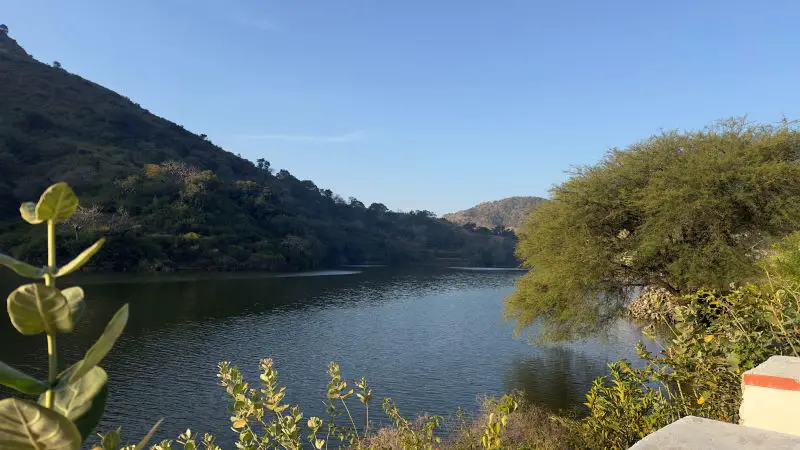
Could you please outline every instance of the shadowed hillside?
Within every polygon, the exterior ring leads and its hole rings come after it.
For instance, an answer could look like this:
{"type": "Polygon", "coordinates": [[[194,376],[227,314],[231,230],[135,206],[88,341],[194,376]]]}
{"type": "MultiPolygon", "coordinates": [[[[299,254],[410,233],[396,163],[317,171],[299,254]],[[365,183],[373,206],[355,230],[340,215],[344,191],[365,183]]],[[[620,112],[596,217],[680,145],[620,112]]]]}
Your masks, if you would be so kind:
{"type": "Polygon", "coordinates": [[[110,236],[105,251],[101,252],[94,269],[133,271],[138,270],[218,269],[227,270],[297,270],[361,263],[432,263],[445,260],[484,265],[515,265],[513,236],[470,232],[438,218],[428,211],[393,212],[379,202],[367,206],[353,197],[348,201],[308,180],[299,180],[284,169],[276,173],[264,158],[254,163],[216,146],[203,135],[195,135],[177,124],[154,115],[127,98],[69,72],[34,60],[8,34],[0,32],[0,237],[0,251],[28,259],[43,258],[43,233],[23,226],[17,212],[20,202],[34,200],[44,188],[56,181],[67,181],[81,198],[82,205],[71,221],[59,229],[63,251],[73,253],[102,235],[110,236]]]}

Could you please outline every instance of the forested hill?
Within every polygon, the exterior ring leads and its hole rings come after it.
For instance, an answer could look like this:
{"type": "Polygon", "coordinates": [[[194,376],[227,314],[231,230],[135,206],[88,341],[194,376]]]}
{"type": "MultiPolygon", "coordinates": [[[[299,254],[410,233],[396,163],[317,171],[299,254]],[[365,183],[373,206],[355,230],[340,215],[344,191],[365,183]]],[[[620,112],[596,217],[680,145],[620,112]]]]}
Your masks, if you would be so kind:
{"type": "Polygon", "coordinates": [[[47,65],[34,60],[6,33],[0,30],[0,235],[0,251],[25,259],[44,258],[44,230],[23,224],[17,213],[20,202],[36,200],[44,188],[56,181],[67,181],[81,198],[81,206],[71,221],[59,228],[61,254],[73,254],[102,235],[110,238],[94,269],[130,271],[197,269],[210,270],[298,270],[360,263],[430,263],[496,265],[517,265],[513,255],[514,238],[511,234],[468,230],[421,210],[408,213],[393,212],[379,202],[367,206],[352,197],[348,202],[329,190],[317,187],[312,181],[297,179],[284,169],[276,173],[265,159],[252,163],[213,144],[203,135],[192,134],[181,126],[153,114],[127,98],[69,72],[57,64],[47,65]]]}
{"type": "Polygon", "coordinates": [[[444,218],[456,224],[465,225],[472,223],[479,227],[485,227],[491,229],[496,229],[497,227],[514,229],[520,226],[527,213],[536,206],[546,200],[542,198],[533,196],[516,196],[494,201],[481,203],[469,209],[444,215],[444,218]]]}

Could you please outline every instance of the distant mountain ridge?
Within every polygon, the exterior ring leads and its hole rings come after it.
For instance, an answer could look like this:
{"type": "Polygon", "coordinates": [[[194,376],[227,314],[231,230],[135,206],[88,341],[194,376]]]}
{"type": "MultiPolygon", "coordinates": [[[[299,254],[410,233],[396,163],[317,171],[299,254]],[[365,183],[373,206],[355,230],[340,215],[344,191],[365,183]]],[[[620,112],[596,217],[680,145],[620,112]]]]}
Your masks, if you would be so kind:
{"type": "Polygon", "coordinates": [[[533,196],[516,196],[498,200],[481,203],[471,208],[453,213],[446,214],[442,217],[451,222],[461,225],[465,225],[469,223],[473,223],[477,226],[492,229],[499,227],[515,229],[519,227],[529,211],[546,200],[544,198],[533,196]]]}

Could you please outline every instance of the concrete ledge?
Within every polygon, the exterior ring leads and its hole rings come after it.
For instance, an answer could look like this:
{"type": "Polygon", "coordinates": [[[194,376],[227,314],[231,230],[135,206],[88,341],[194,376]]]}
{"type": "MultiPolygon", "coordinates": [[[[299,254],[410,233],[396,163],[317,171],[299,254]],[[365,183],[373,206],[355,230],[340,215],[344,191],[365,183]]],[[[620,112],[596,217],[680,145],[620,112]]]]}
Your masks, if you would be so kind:
{"type": "Polygon", "coordinates": [[[692,416],[687,416],[649,435],[630,448],[640,450],[660,449],[664,450],[737,449],[770,449],[774,450],[795,449],[800,449],[800,436],[797,436],[706,419],[692,416]]]}

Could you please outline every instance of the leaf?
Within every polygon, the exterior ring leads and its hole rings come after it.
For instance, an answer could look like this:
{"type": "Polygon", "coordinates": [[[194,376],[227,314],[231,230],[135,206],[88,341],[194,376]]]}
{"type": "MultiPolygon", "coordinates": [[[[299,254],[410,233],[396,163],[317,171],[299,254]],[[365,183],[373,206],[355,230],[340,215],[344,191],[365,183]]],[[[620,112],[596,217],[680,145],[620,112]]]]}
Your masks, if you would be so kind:
{"type": "Polygon", "coordinates": [[[8,312],[12,323],[17,330],[24,335],[35,335],[44,332],[53,336],[57,331],[66,332],[72,332],[73,324],[69,306],[66,299],[57,289],[41,284],[28,284],[19,287],[9,295],[7,302],[8,312]]]}
{"type": "Polygon", "coordinates": [[[56,277],[61,277],[73,272],[83,267],[100,248],[104,243],[106,239],[102,238],[85,250],[67,264],[59,268],[56,274],[56,277]]]}
{"type": "Polygon", "coordinates": [[[33,266],[24,262],[16,260],[14,258],[4,254],[0,254],[0,265],[4,265],[19,275],[27,278],[38,279],[42,278],[44,275],[44,270],[33,266]]]}
{"type": "Polygon", "coordinates": [[[37,395],[44,392],[47,388],[46,384],[0,361],[0,384],[14,389],[20,392],[31,395],[37,395]]]}
{"type": "Polygon", "coordinates": [[[117,450],[120,444],[121,440],[121,427],[116,428],[118,429],[99,435],[101,438],[100,447],[104,450],[117,450]]]}
{"type": "Polygon", "coordinates": [[[9,398],[0,401],[0,448],[4,449],[27,450],[80,450],[81,436],[74,424],[65,417],[54,411],[33,403],[13,398],[9,398]]]}
{"type": "Polygon", "coordinates": [[[47,221],[52,220],[56,222],[63,222],[69,218],[74,212],[78,205],[78,200],[71,188],[64,181],[51,186],[43,193],[35,207],[35,215],[37,220],[42,221],[47,221]]]}
{"type": "Polygon", "coordinates": [[[26,202],[21,204],[20,209],[20,214],[22,218],[26,221],[31,224],[39,224],[43,222],[43,221],[36,218],[36,204],[32,202],[26,202]]]}
{"type": "Polygon", "coordinates": [[[107,355],[122,332],[127,322],[129,309],[126,303],[110,320],[102,334],[95,343],[87,351],[83,359],[68,369],[59,376],[59,387],[73,383],[85,375],[93,368],[107,355]]]}
{"type": "Polygon", "coordinates": [[[73,325],[78,322],[79,319],[82,315],[85,309],[84,292],[82,288],[76,286],[62,290],[61,293],[67,301],[71,314],[73,325]]]}
{"type": "Polygon", "coordinates": [[[164,420],[163,417],[156,422],[150,430],[135,447],[135,450],[143,450],[156,431],[164,420]]]}
{"type": "MultiPolygon", "coordinates": [[[[79,430],[83,440],[87,439],[103,415],[108,392],[107,387],[107,374],[104,369],[96,366],[84,376],[75,382],[54,391],[54,402],[53,409],[73,422],[79,430]]],[[[45,405],[45,396],[43,393],[39,398],[39,405],[45,405]]]]}
{"type": "Polygon", "coordinates": [[[90,409],[82,416],[74,421],[73,422],[78,429],[84,442],[89,438],[103,417],[108,397],[108,384],[106,383],[93,401],[90,409]]]}

